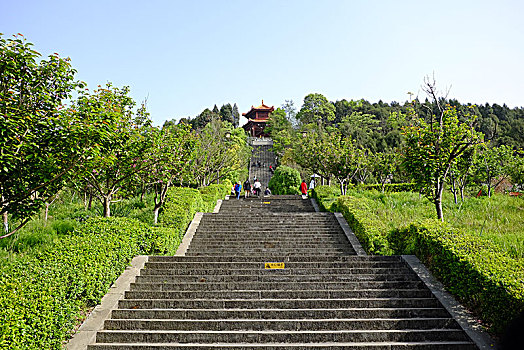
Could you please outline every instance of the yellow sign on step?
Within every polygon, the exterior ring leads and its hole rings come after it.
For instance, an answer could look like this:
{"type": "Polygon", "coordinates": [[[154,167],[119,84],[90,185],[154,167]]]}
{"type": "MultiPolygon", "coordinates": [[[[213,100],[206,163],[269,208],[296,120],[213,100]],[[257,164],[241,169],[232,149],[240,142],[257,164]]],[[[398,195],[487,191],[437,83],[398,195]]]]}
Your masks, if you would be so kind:
{"type": "Polygon", "coordinates": [[[263,204],[270,204],[270,202],[263,202],[263,204]]]}
{"type": "Polygon", "coordinates": [[[265,265],[265,269],[284,269],[285,267],[285,263],[283,262],[266,262],[265,265]]]}

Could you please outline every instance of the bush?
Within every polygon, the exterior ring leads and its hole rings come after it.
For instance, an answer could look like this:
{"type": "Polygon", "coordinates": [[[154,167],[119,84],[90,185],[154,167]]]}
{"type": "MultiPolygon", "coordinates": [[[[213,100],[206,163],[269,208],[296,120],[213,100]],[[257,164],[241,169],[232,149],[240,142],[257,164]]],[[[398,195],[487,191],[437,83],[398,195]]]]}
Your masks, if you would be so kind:
{"type": "Polygon", "coordinates": [[[524,311],[524,264],[522,260],[514,260],[497,251],[495,246],[486,241],[465,232],[433,220],[428,220],[418,223],[412,223],[408,227],[399,229],[391,234],[391,240],[398,254],[414,254],[428,266],[432,271],[446,286],[449,291],[458,297],[474,310],[478,311],[482,318],[492,325],[492,330],[498,333],[502,332],[511,320],[524,311]]]}
{"type": "Polygon", "coordinates": [[[8,349],[61,349],[62,344],[74,327],[83,310],[98,303],[109,288],[111,284],[123,271],[133,256],[150,252],[151,229],[146,225],[137,221],[124,218],[97,218],[89,220],[71,235],[63,236],[52,245],[46,246],[42,251],[3,260],[0,266],[0,348],[8,349]]]}
{"type": "Polygon", "coordinates": [[[162,255],[174,255],[176,252],[183,238],[183,234],[181,234],[181,231],[177,228],[154,226],[152,228],[152,232],[151,249],[153,254],[162,255]]]}
{"type": "Polygon", "coordinates": [[[224,199],[226,195],[230,193],[231,187],[227,184],[212,184],[208,186],[200,188],[199,189],[204,205],[204,212],[212,212],[216,204],[218,199],[224,199]]]}
{"type": "Polygon", "coordinates": [[[388,241],[387,231],[384,225],[381,225],[381,221],[377,219],[374,215],[370,215],[372,204],[372,200],[365,198],[359,198],[348,196],[340,196],[331,207],[331,211],[342,213],[344,217],[355,234],[361,244],[368,254],[391,255],[393,252],[388,241]]]}
{"type": "Polygon", "coordinates": [[[284,195],[288,195],[301,194],[299,189],[301,182],[300,173],[295,169],[285,166],[278,166],[270,180],[268,185],[271,190],[273,194],[284,195]]]}
{"type": "Polygon", "coordinates": [[[311,194],[313,198],[315,198],[318,204],[321,211],[330,211],[333,204],[340,195],[340,188],[333,186],[328,186],[320,185],[315,187],[311,194]]]}
{"type": "Polygon", "coordinates": [[[177,230],[179,235],[183,235],[186,229],[193,218],[195,213],[204,209],[204,204],[200,192],[196,189],[177,187],[171,187],[168,191],[162,213],[159,217],[159,226],[168,227],[177,230]]]}

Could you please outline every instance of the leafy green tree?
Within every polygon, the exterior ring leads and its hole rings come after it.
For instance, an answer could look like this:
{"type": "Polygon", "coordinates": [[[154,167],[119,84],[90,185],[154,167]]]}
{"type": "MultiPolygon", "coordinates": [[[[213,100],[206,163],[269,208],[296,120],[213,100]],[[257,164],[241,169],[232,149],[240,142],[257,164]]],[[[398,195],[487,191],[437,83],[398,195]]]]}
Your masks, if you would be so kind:
{"type": "Polygon", "coordinates": [[[513,150],[509,147],[504,145],[500,145],[502,146],[490,148],[484,146],[476,160],[476,164],[477,172],[487,186],[488,197],[491,197],[492,189],[497,187],[502,181],[510,177],[511,173],[511,169],[515,161],[515,158],[513,154],[513,150]]]}
{"type": "Polygon", "coordinates": [[[292,195],[300,193],[299,187],[301,183],[300,173],[296,169],[283,165],[278,167],[273,175],[270,180],[268,185],[272,192],[272,193],[282,195],[292,195]]]}
{"type": "Polygon", "coordinates": [[[235,103],[234,103],[232,111],[233,119],[233,123],[232,123],[234,128],[238,128],[239,127],[240,115],[237,104],[235,103]]]}
{"type": "Polygon", "coordinates": [[[406,144],[404,152],[403,166],[412,177],[420,190],[435,206],[438,219],[444,221],[442,206],[442,195],[447,177],[452,167],[463,153],[482,142],[482,136],[474,130],[473,125],[476,116],[466,113],[459,114],[456,108],[449,106],[442,106],[441,101],[437,96],[435,83],[426,78],[423,88],[433,99],[438,107],[438,114],[432,114],[428,121],[415,114],[413,116],[414,123],[410,126],[405,128],[406,144]]]}
{"type": "Polygon", "coordinates": [[[372,172],[375,177],[380,181],[382,193],[385,191],[385,186],[387,182],[392,180],[394,175],[398,170],[400,163],[400,157],[397,151],[394,150],[390,152],[378,152],[369,157],[372,165],[372,172]]]}
{"type": "Polygon", "coordinates": [[[144,123],[142,114],[135,120],[133,116],[133,108],[135,104],[132,98],[128,96],[129,88],[125,87],[120,89],[109,84],[104,88],[100,88],[91,93],[86,91],[74,102],[73,111],[77,116],[86,120],[93,119],[97,120],[101,119],[103,124],[107,124],[109,136],[100,143],[100,156],[91,160],[89,165],[91,170],[86,173],[84,179],[93,189],[96,196],[103,205],[103,216],[110,217],[110,205],[117,193],[128,185],[135,175],[141,172],[149,171],[155,161],[147,156],[154,142],[155,133],[151,131],[150,123],[144,123]]]}
{"type": "Polygon", "coordinates": [[[97,150],[96,142],[98,138],[103,137],[103,131],[98,131],[96,126],[63,110],[62,101],[70,97],[73,90],[84,85],[74,79],[76,71],[72,68],[68,58],[61,58],[56,54],[51,55],[46,59],[39,60],[40,54],[32,49],[32,45],[19,35],[7,40],[0,35],[0,197],[1,201],[0,212],[3,216],[5,233],[1,238],[9,236],[25,225],[36,212],[64,186],[66,178],[73,175],[75,166],[84,162],[97,150]],[[21,224],[11,231],[8,222],[8,213],[21,224]]]}
{"type": "Polygon", "coordinates": [[[273,151],[278,157],[282,157],[285,150],[291,146],[291,141],[294,136],[294,132],[292,124],[285,112],[282,108],[278,108],[272,112],[266,126],[265,131],[270,134],[273,141],[273,151]]]}
{"type": "Polygon", "coordinates": [[[472,175],[473,165],[475,162],[477,151],[476,147],[473,147],[463,152],[457,159],[456,162],[452,164],[449,174],[449,180],[451,187],[451,191],[454,196],[454,201],[456,205],[458,203],[457,194],[459,191],[462,202],[464,199],[464,191],[472,175]]]}
{"type": "Polygon", "coordinates": [[[313,93],[306,96],[303,103],[301,110],[297,113],[297,118],[302,125],[315,124],[320,127],[320,126],[327,125],[334,121],[335,115],[335,107],[321,94],[313,93]]]}
{"type": "Polygon", "coordinates": [[[234,118],[232,105],[228,103],[229,104],[222,105],[219,112],[220,118],[223,121],[231,123],[233,126],[235,121],[234,118]]]}
{"type": "Polygon", "coordinates": [[[155,143],[151,148],[148,157],[154,164],[149,171],[145,173],[146,177],[144,180],[151,184],[155,194],[153,211],[154,215],[154,223],[157,224],[159,211],[164,205],[168,190],[174,183],[178,181],[182,182],[187,170],[187,164],[191,161],[194,139],[190,134],[190,128],[188,124],[169,125],[168,126],[156,131],[155,143]]]}
{"type": "Polygon", "coordinates": [[[200,186],[207,186],[212,183],[226,178],[233,173],[246,167],[248,160],[250,156],[250,152],[244,130],[240,128],[233,129],[231,124],[217,120],[213,120],[197,133],[191,160],[190,169],[194,181],[200,186]]]}
{"type": "Polygon", "coordinates": [[[297,113],[294,104],[293,100],[285,100],[285,101],[281,108],[286,112],[287,118],[293,127],[297,126],[298,122],[296,116],[297,118],[297,113]]]}
{"type": "Polygon", "coordinates": [[[360,112],[354,112],[343,117],[339,128],[343,134],[352,139],[359,148],[375,149],[373,139],[374,132],[380,130],[379,121],[375,119],[373,115],[360,112]]]}

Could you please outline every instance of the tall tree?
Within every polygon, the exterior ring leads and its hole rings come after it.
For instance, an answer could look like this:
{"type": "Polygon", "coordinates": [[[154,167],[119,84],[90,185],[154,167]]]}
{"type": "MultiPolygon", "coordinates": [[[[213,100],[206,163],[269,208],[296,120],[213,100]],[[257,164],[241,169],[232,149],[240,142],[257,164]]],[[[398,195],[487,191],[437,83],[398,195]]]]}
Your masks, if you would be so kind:
{"type": "Polygon", "coordinates": [[[233,119],[233,127],[235,128],[239,127],[240,115],[237,104],[235,103],[234,103],[232,111],[233,119]]]}
{"type": "Polygon", "coordinates": [[[233,109],[231,105],[232,104],[227,103],[229,104],[222,105],[219,112],[220,118],[223,121],[228,122],[234,125],[233,109]]]}
{"type": "Polygon", "coordinates": [[[483,142],[482,136],[474,130],[473,125],[476,116],[465,113],[459,114],[456,108],[443,104],[444,100],[437,96],[435,81],[426,77],[423,87],[424,91],[433,99],[438,110],[437,114],[431,114],[428,121],[414,114],[414,123],[405,129],[406,140],[405,155],[403,162],[404,167],[411,175],[421,191],[435,206],[438,219],[444,221],[442,206],[442,195],[447,177],[451,168],[462,154],[474,146],[483,142]]]}
{"type": "Polygon", "coordinates": [[[96,142],[104,134],[95,125],[63,110],[62,101],[70,97],[73,90],[84,85],[74,79],[76,71],[72,68],[68,58],[60,58],[58,54],[51,55],[46,59],[39,60],[40,54],[20,35],[5,40],[0,34],[0,116],[0,212],[3,217],[5,233],[1,238],[11,235],[28,222],[31,216],[35,213],[64,186],[65,179],[73,174],[75,166],[82,163],[96,152],[97,147],[96,142]],[[21,224],[13,230],[9,228],[8,213],[21,224]]]}
{"type": "Polygon", "coordinates": [[[335,109],[332,103],[331,103],[321,94],[313,93],[306,96],[303,103],[301,110],[297,113],[297,118],[302,125],[312,124],[316,124],[318,126],[328,125],[334,121],[335,115],[335,109]]]}

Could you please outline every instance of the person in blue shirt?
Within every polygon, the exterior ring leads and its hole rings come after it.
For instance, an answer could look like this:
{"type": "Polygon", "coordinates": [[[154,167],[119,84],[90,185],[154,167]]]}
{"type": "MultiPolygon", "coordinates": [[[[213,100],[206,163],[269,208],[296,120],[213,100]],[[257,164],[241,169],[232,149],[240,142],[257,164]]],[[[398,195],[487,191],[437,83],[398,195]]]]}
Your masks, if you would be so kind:
{"type": "Polygon", "coordinates": [[[238,200],[240,198],[240,194],[242,187],[240,182],[239,182],[235,184],[235,195],[238,200]]]}

